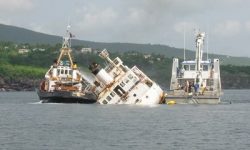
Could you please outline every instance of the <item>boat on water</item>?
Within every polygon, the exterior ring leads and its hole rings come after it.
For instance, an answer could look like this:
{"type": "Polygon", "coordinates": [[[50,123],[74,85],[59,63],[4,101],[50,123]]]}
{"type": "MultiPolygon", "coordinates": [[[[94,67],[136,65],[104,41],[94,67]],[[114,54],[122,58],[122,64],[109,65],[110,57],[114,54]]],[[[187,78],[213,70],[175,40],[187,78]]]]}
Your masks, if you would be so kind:
{"type": "Polygon", "coordinates": [[[53,65],[50,68],[45,75],[45,79],[41,82],[39,89],[38,88],[37,93],[40,99],[43,103],[95,103],[96,101],[96,96],[90,91],[91,87],[91,85],[86,81],[84,77],[80,72],[77,66],[76,62],[73,61],[71,54],[72,51],[71,46],[71,40],[72,36],[68,29],[67,30],[67,36],[63,38],[63,42],[62,47],[60,50],[60,54],[57,60],[55,60],[53,65]]]}
{"type": "Polygon", "coordinates": [[[139,69],[135,66],[130,68],[123,64],[122,60],[118,56],[113,60],[110,59],[108,51],[105,49],[100,52],[99,56],[106,61],[106,67],[101,69],[100,65],[94,62],[88,67],[95,76],[94,86],[93,91],[96,95],[98,95],[97,99],[97,103],[102,104],[138,104],[147,105],[158,104],[162,102],[164,93],[160,86],[153,81],[147,76],[139,69]]]}
{"type": "Polygon", "coordinates": [[[165,103],[170,103],[183,104],[187,103],[196,104],[216,104],[220,103],[221,90],[220,67],[219,59],[208,59],[208,56],[204,61],[203,56],[203,51],[205,36],[205,32],[198,32],[196,36],[196,47],[195,60],[185,60],[185,56],[183,61],[179,64],[179,58],[173,58],[172,70],[172,74],[171,78],[170,89],[167,93],[167,95],[165,98],[165,103]]]}

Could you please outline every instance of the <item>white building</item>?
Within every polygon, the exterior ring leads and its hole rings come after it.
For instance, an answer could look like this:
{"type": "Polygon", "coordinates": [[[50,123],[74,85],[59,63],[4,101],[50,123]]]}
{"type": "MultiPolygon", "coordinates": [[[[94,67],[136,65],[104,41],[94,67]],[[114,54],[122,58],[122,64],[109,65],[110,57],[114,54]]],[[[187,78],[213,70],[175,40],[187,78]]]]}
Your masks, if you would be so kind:
{"type": "Polygon", "coordinates": [[[92,53],[92,48],[82,48],[81,51],[81,53],[92,53]]]}
{"type": "Polygon", "coordinates": [[[30,52],[30,50],[28,49],[22,48],[24,49],[19,49],[18,52],[20,54],[22,54],[30,52]]]}

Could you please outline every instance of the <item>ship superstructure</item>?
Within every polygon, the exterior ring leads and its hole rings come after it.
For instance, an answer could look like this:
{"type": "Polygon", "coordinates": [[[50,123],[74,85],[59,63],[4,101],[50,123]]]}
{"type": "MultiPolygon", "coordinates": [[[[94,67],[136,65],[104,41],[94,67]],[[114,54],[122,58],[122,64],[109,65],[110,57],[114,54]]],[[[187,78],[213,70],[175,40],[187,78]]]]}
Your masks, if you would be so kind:
{"type": "Polygon", "coordinates": [[[179,59],[174,57],[173,61],[172,70],[172,74],[170,86],[170,90],[166,98],[166,103],[169,101],[174,101],[177,103],[184,103],[207,104],[216,104],[220,103],[221,89],[220,70],[220,66],[219,59],[214,59],[212,60],[207,58],[205,61],[203,58],[203,49],[205,36],[205,32],[199,32],[196,37],[196,51],[195,60],[184,60],[179,66],[179,59]]]}
{"type": "Polygon", "coordinates": [[[71,34],[67,29],[68,36],[63,38],[63,42],[62,47],[60,50],[60,54],[57,60],[55,60],[53,65],[50,68],[45,75],[45,78],[41,83],[40,87],[38,91],[38,94],[42,102],[52,102],[73,103],[94,103],[96,98],[94,94],[93,94],[88,90],[90,85],[88,82],[86,82],[83,76],[80,72],[77,66],[76,62],[73,61],[71,54],[72,51],[71,46],[71,34]]]}
{"type": "Polygon", "coordinates": [[[131,68],[124,65],[121,59],[117,57],[113,60],[110,59],[108,51],[105,49],[98,55],[105,60],[107,64],[105,68],[101,68],[97,63],[92,63],[89,68],[95,76],[95,80],[94,85],[95,83],[94,94],[98,95],[97,102],[101,104],[141,104],[146,105],[157,104],[161,103],[163,96],[163,90],[153,81],[147,76],[139,69],[135,66],[131,68]]]}

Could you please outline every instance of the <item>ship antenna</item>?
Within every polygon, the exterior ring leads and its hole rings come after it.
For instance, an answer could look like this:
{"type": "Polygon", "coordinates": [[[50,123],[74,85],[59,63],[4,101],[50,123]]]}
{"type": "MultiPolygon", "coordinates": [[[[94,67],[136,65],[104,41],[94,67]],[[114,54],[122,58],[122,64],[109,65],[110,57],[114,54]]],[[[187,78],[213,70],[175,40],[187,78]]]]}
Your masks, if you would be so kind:
{"type": "Polygon", "coordinates": [[[70,48],[71,46],[71,40],[73,36],[74,38],[74,36],[70,31],[71,25],[69,24],[67,25],[66,34],[64,38],[63,36],[63,42],[62,47],[65,48],[70,48]]]}
{"type": "Polygon", "coordinates": [[[186,48],[186,35],[185,31],[186,33],[185,28],[185,24],[184,27],[184,62],[186,58],[186,52],[185,54],[186,48]]]}
{"type": "Polygon", "coordinates": [[[206,43],[206,47],[207,51],[206,49],[207,57],[207,61],[208,59],[208,38],[209,40],[208,36],[209,37],[207,33],[207,37],[206,40],[207,38],[206,43]]]}
{"type": "Polygon", "coordinates": [[[209,24],[207,27],[207,31],[206,42],[206,47],[207,59],[208,61],[208,55],[209,47],[208,42],[209,44],[209,24]]]}
{"type": "Polygon", "coordinates": [[[67,34],[66,38],[68,36],[69,43],[69,47],[71,47],[71,41],[72,35],[70,31],[71,26],[70,23],[68,23],[67,28],[67,34]]]}
{"type": "Polygon", "coordinates": [[[72,49],[71,51],[71,41],[72,35],[70,31],[69,30],[71,26],[68,24],[67,27],[66,32],[66,36],[63,37],[63,42],[61,50],[61,52],[57,61],[57,63],[59,63],[61,59],[64,55],[67,55],[70,61],[71,68],[72,66],[73,68],[73,63],[74,65],[70,52],[71,54],[72,49]]]}

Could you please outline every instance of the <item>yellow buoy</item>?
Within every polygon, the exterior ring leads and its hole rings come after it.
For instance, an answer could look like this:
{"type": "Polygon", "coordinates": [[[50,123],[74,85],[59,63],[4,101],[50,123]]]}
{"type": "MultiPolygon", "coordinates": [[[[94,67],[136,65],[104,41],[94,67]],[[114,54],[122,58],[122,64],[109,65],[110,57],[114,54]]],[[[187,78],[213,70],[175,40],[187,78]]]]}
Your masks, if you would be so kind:
{"type": "Polygon", "coordinates": [[[167,102],[167,105],[172,105],[177,103],[173,100],[171,100],[167,102]]]}

